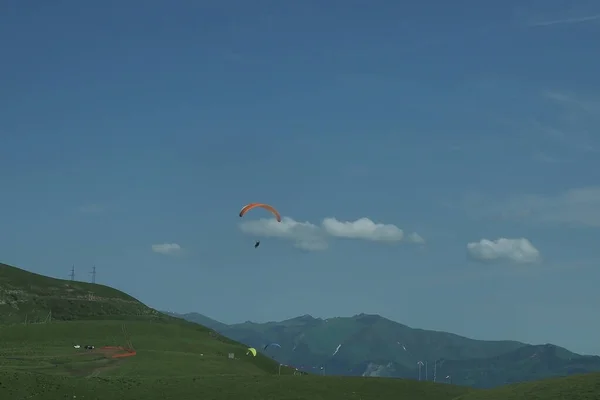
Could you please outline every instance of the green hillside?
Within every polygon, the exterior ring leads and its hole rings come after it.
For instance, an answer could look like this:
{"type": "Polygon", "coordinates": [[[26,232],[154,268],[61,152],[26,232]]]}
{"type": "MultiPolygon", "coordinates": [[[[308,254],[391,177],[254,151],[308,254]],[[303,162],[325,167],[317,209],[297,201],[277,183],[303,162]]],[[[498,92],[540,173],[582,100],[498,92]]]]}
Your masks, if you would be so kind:
{"type": "MultiPolygon", "coordinates": [[[[558,376],[600,371],[600,357],[579,355],[553,345],[533,346],[514,341],[487,341],[470,339],[449,333],[411,328],[376,315],[359,314],[353,317],[321,319],[307,315],[279,322],[259,323],[246,322],[240,324],[226,325],[195,313],[180,315],[190,321],[202,321],[224,335],[257,348],[273,342],[280,344],[282,348],[274,348],[269,354],[279,361],[295,366],[303,370],[315,372],[324,370],[327,374],[409,378],[414,379],[418,377],[418,361],[429,362],[428,378],[433,380],[433,366],[436,365],[438,380],[444,381],[446,376],[450,376],[454,384],[483,388],[495,387],[509,383],[529,381],[558,376]],[[340,344],[339,350],[333,355],[340,344]]],[[[422,378],[425,379],[425,368],[422,368],[422,378]]]]}
{"type": "Polygon", "coordinates": [[[600,373],[593,373],[574,376],[549,379],[531,382],[509,385],[493,389],[494,390],[476,391],[457,397],[455,400],[597,400],[600,396],[600,373]]]}
{"type": "Polygon", "coordinates": [[[146,306],[134,298],[118,290],[102,285],[51,278],[0,263],[0,323],[37,323],[49,320],[66,320],[90,318],[108,318],[112,316],[127,317],[140,317],[165,318],[163,314],[146,306]]]}
{"type": "MultiPolygon", "coordinates": [[[[121,376],[147,378],[195,376],[200,375],[246,374],[255,375],[278,373],[278,365],[260,353],[257,357],[246,356],[247,347],[214,334],[211,330],[199,325],[143,321],[86,320],[29,325],[14,325],[0,327],[1,352],[3,366],[22,371],[34,371],[55,375],[78,376],[121,376]],[[135,350],[135,356],[120,360],[108,357],[106,353],[114,353],[103,349],[105,347],[123,347],[135,350]],[[74,348],[75,345],[94,345],[96,351],[88,351],[74,348]],[[228,353],[233,353],[235,358],[230,361],[228,353]]],[[[284,369],[284,373],[289,373],[290,369],[284,369]]]]}

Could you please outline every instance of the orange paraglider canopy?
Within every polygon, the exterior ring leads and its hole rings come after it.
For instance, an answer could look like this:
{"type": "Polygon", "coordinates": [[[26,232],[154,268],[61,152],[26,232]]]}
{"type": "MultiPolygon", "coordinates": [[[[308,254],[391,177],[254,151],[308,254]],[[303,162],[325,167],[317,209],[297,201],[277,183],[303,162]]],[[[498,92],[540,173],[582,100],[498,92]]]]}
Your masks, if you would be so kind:
{"type": "Polygon", "coordinates": [[[274,214],[278,222],[281,222],[281,216],[277,210],[273,207],[267,204],[261,203],[252,203],[248,204],[242,208],[239,214],[240,217],[243,217],[245,213],[255,208],[262,208],[267,210],[274,214]]]}

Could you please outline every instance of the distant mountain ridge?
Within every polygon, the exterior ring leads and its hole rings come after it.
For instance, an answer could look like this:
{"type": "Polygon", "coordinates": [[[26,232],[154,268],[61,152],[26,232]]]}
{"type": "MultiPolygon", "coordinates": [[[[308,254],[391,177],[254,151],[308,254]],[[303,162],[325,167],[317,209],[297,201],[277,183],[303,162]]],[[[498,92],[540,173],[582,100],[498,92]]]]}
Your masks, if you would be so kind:
{"type": "Polygon", "coordinates": [[[266,354],[282,363],[295,366],[303,370],[331,375],[355,375],[410,378],[419,380],[419,362],[421,371],[421,379],[438,381],[483,388],[499,386],[507,383],[528,381],[549,377],[600,371],[600,357],[580,355],[551,344],[531,345],[515,341],[494,341],[476,340],[445,332],[412,328],[377,315],[359,314],[352,317],[338,317],[323,319],[305,315],[283,321],[262,323],[247,322],[228,325],[197,313],[179,314],[168,314],[204,325],[230,338],[260,349],[268,343],[279,343],[281,347],[267,348],[266,354]]]}
{"type": "Polygon", "coordinates": [[[227,329],[228,325],[215,320],[211,318],[195,312],[188,313],[182,314],[174,312],[166,311],[162,312],[173,317],[181,318],[204,326],[214,330],[218,332],[222,329],[227,329]]]}

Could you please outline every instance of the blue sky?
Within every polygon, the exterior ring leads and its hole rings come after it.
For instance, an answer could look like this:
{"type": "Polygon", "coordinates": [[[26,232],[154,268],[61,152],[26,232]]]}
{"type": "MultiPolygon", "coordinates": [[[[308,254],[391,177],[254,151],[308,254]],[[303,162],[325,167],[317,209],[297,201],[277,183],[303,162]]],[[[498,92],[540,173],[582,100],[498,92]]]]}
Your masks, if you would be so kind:
{"type": "Polygon", "coordinates": [[[1,82],[0,99],[0,221],[0,260],[54,277],[67,278],[73,263],[79,280],[89,280],[92,264],[97,266],[97,281],[124,290],[156,308],[181,312],[196,311],[225,322],[281,320],[303,314],[326,317],[374,312],[415,327],[449,331],[481,339],[514,339],[537,343],[552,342],[579,352],[600,353],[597,340],[600,269],[600,59],[596,40],[600,33],[600,6],[592,1],[423,2],[301,1],[144,2],[131,0],[92,5],[74,1],[24,3],[5,0],[0,13],[1,82]],[[237,214],[242,205],[255,201],[271,203],[286,217],[278,226],[265,211],[253,210],[241,220],[237,214]],[[177,244],[180,251],[154,252],[152,245],[177,244]]]}

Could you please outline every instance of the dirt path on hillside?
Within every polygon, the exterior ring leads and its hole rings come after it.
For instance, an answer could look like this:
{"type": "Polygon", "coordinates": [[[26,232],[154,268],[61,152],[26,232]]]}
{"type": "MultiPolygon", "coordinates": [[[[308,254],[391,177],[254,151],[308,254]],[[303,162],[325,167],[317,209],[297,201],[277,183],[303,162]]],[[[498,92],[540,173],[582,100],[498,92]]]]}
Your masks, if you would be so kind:
{"type": "Polygon", "coordinates": [[[125,355],[123,348],[117,347],[110,347],[106,348],[97,348],[92,350],[88,350],[84,353],[77,354],[81,356],[100,355],[107,361],[101,365],[93,367],[85,366],[77,370],[77,375],[86,377],[87,378],[92,378],[100,376],[101,373],[118,368],[128,357],[119,357],[119,355],[125,355]]]}
{"type": "Polygon", "coordinates": [[[91,371],[86,377],[87,378],[94,378],[99,377],[102,372],[107,372],[105,371],[113,370],[119,367],[123,360],[121,360],[115,359],[117,360],[112,360],[110,361],[111,365],[106,365],[94,368],[91,371]]]}

